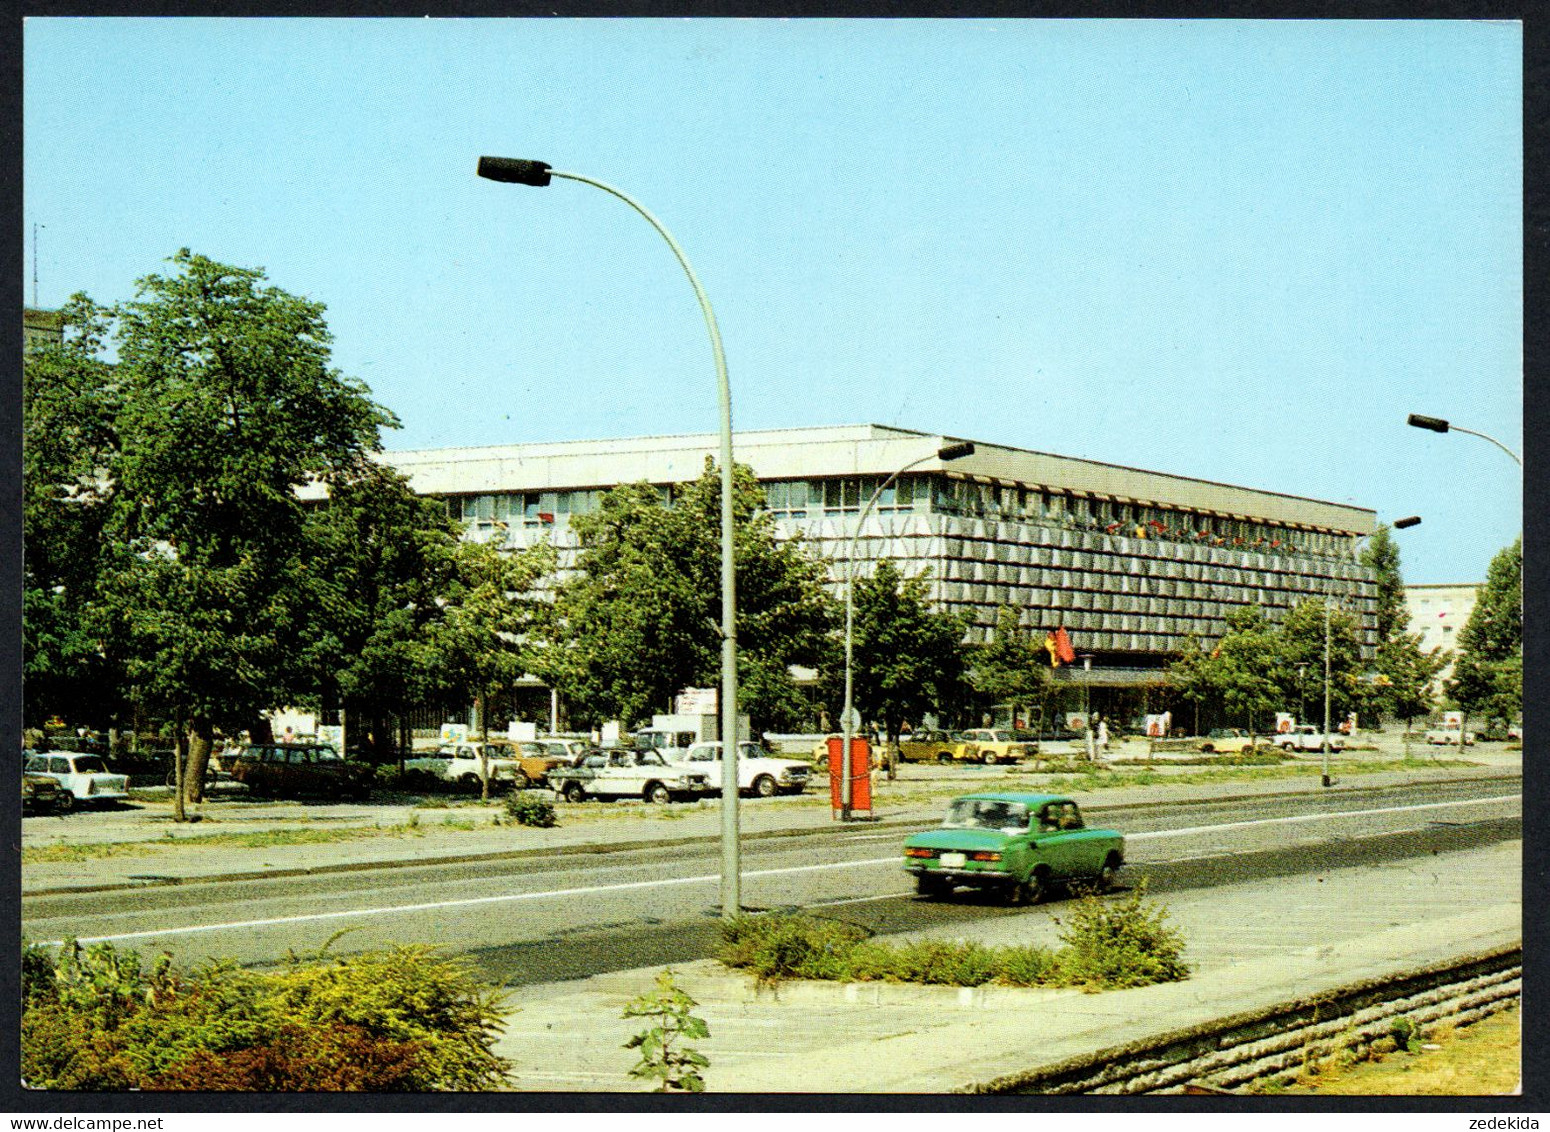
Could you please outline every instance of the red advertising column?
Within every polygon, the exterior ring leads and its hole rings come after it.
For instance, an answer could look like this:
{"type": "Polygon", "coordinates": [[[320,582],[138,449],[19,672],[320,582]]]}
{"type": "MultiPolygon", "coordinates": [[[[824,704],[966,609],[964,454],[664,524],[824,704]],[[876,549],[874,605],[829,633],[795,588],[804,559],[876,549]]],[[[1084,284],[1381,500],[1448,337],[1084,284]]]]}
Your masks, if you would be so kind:
{"type": "MultiPolygon", "coordinates": [[[[858,736],[852,738],[851,753],[851,815],[863,812],[870,817],[872,811],[870,766],[870,748],[866,739],[858,736]]],[[[831,805],[836,819],[843,815],[843,761],[839,755],[844,741],[841,736],[831,736],[827,739],[828,761],[831,791],[831,805]]]]}

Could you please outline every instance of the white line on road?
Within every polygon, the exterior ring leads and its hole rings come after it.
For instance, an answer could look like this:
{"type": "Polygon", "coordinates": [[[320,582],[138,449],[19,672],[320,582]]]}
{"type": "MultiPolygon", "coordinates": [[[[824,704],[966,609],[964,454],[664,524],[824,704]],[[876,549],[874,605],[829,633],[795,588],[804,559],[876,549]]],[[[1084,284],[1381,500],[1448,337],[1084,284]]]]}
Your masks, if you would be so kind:
{"type": "Polygon", "coordinates": [[[1252,820],[1126,835],[1127,842],[1175,837],[1264,825],[1301,823],[1327,820],[1331,818],[1346,818],[1418,811],[1467,805],[1490,804],[1511,801],[1521,801],[1521,795],[1506,795],[1485,798],[1325,813],[1252,820]]]}
{"type": "MultiPolygon", "coordinates": [[[[157,929],[93,937],[77,937],[79,943],[94,943],[274,926],[492,904],[719,882],[720,873],[676,878],[655,878],[651,880],[459,899],[413,904],[346,910],[281,917],[157,929]]],[[[1311,822],[1522,800],[1518,794],[1485,798],[1261,819],[1127,835],[1126,841],[1150,840],[1255,826],[1311,822]]],[[[789,875],[884,865],[897,865],[900,857],[894,854],[883,858],[748,871],[741,874],[744,879],[789,875]]],[[[55,940],[41,946],[58,947],[63,941],[55,940]]],[[[883,899],[887,897],[869,897],[856,900],[883,899]]]]}

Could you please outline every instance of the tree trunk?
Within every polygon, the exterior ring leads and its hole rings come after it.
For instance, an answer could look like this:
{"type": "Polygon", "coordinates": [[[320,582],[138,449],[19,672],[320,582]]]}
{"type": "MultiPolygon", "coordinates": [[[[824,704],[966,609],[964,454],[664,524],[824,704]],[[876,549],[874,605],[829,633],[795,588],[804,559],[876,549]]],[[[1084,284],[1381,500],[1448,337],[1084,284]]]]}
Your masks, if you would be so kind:
{"type": "Polygon", "coordinates": [[[479,713],[480,731],[480,757],[481,801],[489,801],[488,728],[487,697],[482,691],[476,698],[476,707],[479,713]]]}
{"type": "Polygon", "coordinates": [[[186,757],[187,746],[186,735],[181,725],[181,720],[175,715],[172,728],[174,745],[172,762],[174,775],[173,791],[174,813],[174,821],[181,823],[186,821],[185,795],[186,757]]]}
{"type": "Polygon", "coordinates": [[[190,722],[189,732],[190,738],[184,780],[184,789],[187,800],[196,803],[203,802],[203,788],[214,741],[213,725],[209,719],[197,717],[190,722]]]}

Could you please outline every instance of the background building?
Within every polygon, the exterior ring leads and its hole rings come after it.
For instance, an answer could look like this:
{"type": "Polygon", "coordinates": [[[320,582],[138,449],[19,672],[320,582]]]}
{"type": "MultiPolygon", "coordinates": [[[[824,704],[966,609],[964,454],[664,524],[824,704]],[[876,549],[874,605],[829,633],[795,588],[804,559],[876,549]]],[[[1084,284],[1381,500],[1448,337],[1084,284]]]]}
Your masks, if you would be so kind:
{"type": "MultiPolygon", "coordinates": [[[[1300,600],[1330,593],[1360,618],[1369,650],[1376,643],[1373,574],[1356,562],[1359,540],[1376,526],[1372,510],[975,441],[975,454],[944,465],[934,457],[887,489],[860,533],[856,574],[863,577],[885,556],[909,576],[927,575],[935,602],[968,615],[973,639],[984,639],[1000,605],[1012,605],[1032,631],[1066,628],[1078,653],[1092,654],[1094,685],[1145,685],[1189,636],[1220,638],[1232,609],[1253,604],[1277,621],[1300,600]]],[[[603,491],[621,483],[646,481],[662,489],[698,478],[720,445],[715,434],[395,452],[386,457],[420,493],[445,499],[451,514],[467,523],[469,537],[520,548],[546,538],[558,549],[561,575],[574,564],[577,545],[569,520],[596,507],[603,491]]],[[[858,516],[874,489],[894,471],[956,439],[874,424],[738,433],[734,456],[755,470],[783,535],[804,537],[827,562],[838,594],[858,516]]]]}
{"type": "MultiPolygon", "coordinates": [[[[1421,650],[1428,651],[1439,647],[1454,653],[1457,648],[1457,634],[1467,622],[1472,611],[1480,588],[1479,584],[1430,584],[1406,586],[1406,602],[1411,618],[1409,631],[1421,633],[1421,650]]],[[[1452,657],[1437,676],[1438,686],[1453,675],[1452,657]]]]}

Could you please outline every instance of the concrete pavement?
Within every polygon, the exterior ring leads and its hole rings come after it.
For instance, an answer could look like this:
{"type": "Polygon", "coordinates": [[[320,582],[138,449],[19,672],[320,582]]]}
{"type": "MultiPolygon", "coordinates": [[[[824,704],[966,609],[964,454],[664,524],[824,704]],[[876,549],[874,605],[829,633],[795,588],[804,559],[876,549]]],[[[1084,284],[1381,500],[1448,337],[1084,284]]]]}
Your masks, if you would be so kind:
{"type": "MultiPolygon", "coordinates": [[[[810,1093],[995,1091],[1041,1065],[1462,955],[1521,941],[1520,842],[1428,858],[1175,894],[1167,902],[1171,923],[1184,934],[1193,975],[1183,982],[1095,994],[1071,990],[924,987],[887,984],[787,983],[769,990],[709,959],[674,967],[677,982],[696,999],[711,1036],[692,1044],[712,1062],[704,1077],[711,1092],[810,1093]]],[[[645,1088],[626,1076],[635,1056],[621,1047],[642,1023],[620,1017],[626,1001],[652,989],[658,968],[642,968],[569,983],[523,988],[507,999],[511,1015],[497,1051],[514,1060],[516,1087],[523,1090],[622,1091],[645,1088]]],[[[1055,944],[1069,904],[1059,900],[1016,915],[911,934],[998,944],[1055,944]]]]}

